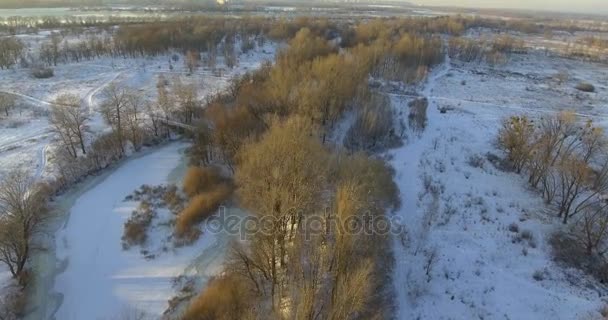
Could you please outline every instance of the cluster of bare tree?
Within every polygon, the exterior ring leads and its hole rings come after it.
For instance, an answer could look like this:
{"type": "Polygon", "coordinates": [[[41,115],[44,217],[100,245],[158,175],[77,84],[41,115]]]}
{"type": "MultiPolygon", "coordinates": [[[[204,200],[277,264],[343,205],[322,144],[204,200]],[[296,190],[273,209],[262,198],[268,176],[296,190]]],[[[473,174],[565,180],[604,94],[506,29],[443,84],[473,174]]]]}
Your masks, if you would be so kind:
{"type": "Polygon", "coordinates": [[[113,53],[113,41],[111,37],[107,35],[101,35],[87,34],[86,37],[71,42],[66,40],[60,33],[52,33],[49,40],[41,44],[39,55],[40,61],[47,64],[56,66],[59,63],[66,63],[70,61],[78,62],[84,60],[89,60],[113,53]]]}
{"type": "Polygon", "coordinates": [[[581,123],[573,113],[563,112],[558,115],[550,116],[534,121],[524,116],[513,117],[505,121],[499,135],[499,143],[506,153],[516,172],[526,172],[531,186],[540,190],[543,197],[547,203],[556,205],[558,215],[564,224],[574,219],[573,234],[588,255],[603,253],[607,245],[608,203],[605,197],[608,190],[608,158],[606,154],[607,140],[602,129],[593,125],[590,120],[581,123]]]}
{"type": "Polygon", "coordinates": [[[16,100],[15,96],[7,93],[1,92],[0,95],[0,112],[2,112],[8,118],[10,114],[10,110],[14,108],[16,101],[16,100]]]}
{"type": "Polygon", "coordinates": [[[13,37],[0,37],[0,69],[7,69],[18,63],[21,57],[24,50],[24,46],[22,42],[18,39],[13,37]]]}
{"type": "Polygon", "coordinates": [[[233,191],[232,183],[227,178],[223,177],[218,169],[214,167],[199,167],[193,166],[187,171],[184,181],[183,190],[189,198],[189,203],[177,216],[175,223],[175,235],[179,243],[189,243],[197,239],[201,231],[194,227],[200,222],[212,215],[219,207],[223,203],[230,197],[233,191]]]}
{"type": "Polygon", "coordinates": [[[26,265],[33,249],[33,237],[43,231],[43,224],[51,216],[47,207],[48,190],[42,185],[35,183],[25,172],[17,171],[4,178],[0,184],[0,262],[6,265],[13,277],[18,279],[22,285],[26,285],[26,265]]]}
{"type": "Polygon", "coordinates": [[[402,70],[404,76],[421,79],[426,75],[426,69],[442,60],[441,43],[436,40],[428,40],[410,35],[383,36],[379,39],[369,38],[370,45],[363,44],[337,52],[338,48],[308,28],[302,28],[289,43],[289,47],[280,52],[274,65],[266,65],[258,71],[234,82],[228,92],[212,99],[205,111],[205,117],[211,121],[213,130],[201,129],[193,149],[198,155],[197,160],[206,163],[218,156],[233,169],[236,162],[235,157],[244,140],[255,139],[268,128],[270,121],[273,117],[283,118],[296,114],[311,120],[322,131],[322,141],[326,142],[327,134],[347,110],[359,109],[357,126],[365,126],[368,130],[351,140],[351,146],[374,146],[380,144],[380,139],[394,136],[391,112],[388,100],[370,94],[367,83],[369,74],[390,77],[389,71],[402,70]]]}
{"type": "Polygon", "coordinates": [[[29,2],[25,2],[18,0],[5,0],[0,6],[0,8],[11,8],[42,7],[48,7],[46,8],[55,7],[67,7],[76,6],[97,5],[101,5],[104,3],[100,0],[41,0],[29,2]]]}
{"type": "Polygon", "coordinates": [[[4,286],[2,296],[0,300],[0,319],[14,320],[22,319],[25,313],[26,301],[26,288],[29,284],[28,262],[33,252],[40,249],[40,236],[44,235],[45,224],[52,216],[51,211],[47,205],[49,193],[46,185],[37,183],[25,172],[20,170],[11,173],[0,182],[0,261],[9,271],[16,283],[4,286]]]}
{"type": "Polygon", "coordinates": [[[397,188],[392,181],[392,172],[381,162],[360,154],[350,156],[332,152],[323,146],[320,133],[309,119],[294,116],[282,121],[274,120],[269,124],[270,128],[258,140],[246,144],[239,150],[235,178],[240,203],[257,217],[270,222],[265,229],[252,232],[248,241],[234,244],[224,276],[214,280],[201,295],[193,301],[183,319],[252,319],[256,318],[331,319],[366,318],[386,312],[386,268],[390,268],[387,239],[384,235],[359,232],[345,227],[349,221],[359,218],[383,216],[385,210],[398,204],[397,188]],[[303,222],[313,216],[317,217],[320,227],[303,222]],[[214,295],[212,304],[207,298],[214,295]],[[233,310],[227,314],[221,310],[233,310]]]}
{"type": "Polygon", "coordinates": [[[563,223],[567,223],[569,218],[581,212],[593,204],[603,202],[601,195],[608,190],[608,181],[605,176],[608,169],[608,160],[605,156],[605,149],[608,142],[601,128],[593,126],[590,120],[581,124],[573,113],[563,112],[556,115],[543,118],[536,123],[525,116],[513,117],[505,121],[499,135],[499,143],[506,152],[516,171],[520,172],[524,171],[528,174],[530,186],[540,189],[545,200],[549,203],[556,203],[558,207],[558,216],[562,218],[563,223]]]}
{"type": "Polygon", "coordinates": [[[594,47],[598,49],[603,50],[608,48],[608,40],[600,37],[588,36],[580,39],[577,41],[583,43],[591,47],[594,47]]]}
{"type": "Polygon", "coordinates": [[[59,137],[63,145],[69,154],[75,158],[79,157],[77,150],[79,148],[83,155],[86,154],[85,141],[85,127],[88,120],[88,111],[81,107],[81,102],[78,97],[70,94],[62,94],[56,98],[51,108],[49,119],[54,131],[59,137]]]}
{"type": "Polygon", "coordinates": [[[56,16],[21,16],[15,15],[10,17],[0,18],[0,32],[11,34],[26,33],[35,33],[42,29],[65,29],[63,30],[81,31],[86,28],[97,27],[106,28],[110,28],[117,25],[139,23],[154,23],[159,21],[158,16],[147,16],[143,15],[137,16],[114,16],[108,17],[92,15],[83,16],[79,15],[71,15],[58,17],[56,16]]]}
{"type": "MultiPolygon", "coordinates": [[[[205,121],[198,132],[190,154],[194,164],[203,166],[223,162],[233,173],[239,203],[255,216],[266,222],[265,229],[247,235],[248,241],[234,244],[224,275],[211,282],[200,296],[193,300],[183,319],[253,319],[257,317],[307,319],[361,319],[386,313],[386,268],[390,268],[387,237],[381,234],[358,232],[343,227],[353,220],[383,216],[387,209],[398,205],[397,189],[392,180],[392,173],[382,162],[361,154],[347,155],[333,150],[325,143],[329,130],[349,110],[355,110],[356,120],[347,140],[353,149],[374,149],[387,137],[396,137],[393,127],[393,115],[389,100],[385,96],[369,91],[368,77],[389,62],[415,72],[420,66],[429,67],[441,61],[441,43],[438,39],[420,37],[404,33],[370,35],[353,47],[340,50],[323,37],[321,30],[301,28],[289,42],[289,46],[278,54],[275,63],[234,81],[227,92],[211,99],[203,115],[205,121]],[[319,226],[304,222],[314,216],[319,226]]],[[[203,193],[197,214],[209,216],[203,205],[217,202],[203,193]]],[[[414,122],[426,122],[425,103],[414,122]]],[[[281,32],[290,33],[286,23],[281,32]]]]}
{"type": "Polygon", "coordinates": [[[169,21],[138,25],[124,25],[113,36],[114,47],[115,52],[127,56],[157,55],[165,53],[172,49],[177,49],[185,51],[190,50],[198,52],[210,52],[224,44],[227,51],[233,50],[237,35],[244,38],[252,36],[262,36],[271,24],[271,20],[259,19],[238,19],[202,17],[192,17],[188,19],[179,18],[169,21]]]}
{"type": "Polygon", "coordinates": [[[500,64],[506,62],[510,54],[525,52],[524,41],[507,35],[503,35],[490,39],[474,39],[462,37],[454,37],[449,40],[449,45],[448,52],[451,58],[458,59],[467,62],[480,62],[484,61],[492,65],[500,64]]]}
{"type": "Polygon", "coordinates": [[[346,148],[350,150],[355,150],[378,151],[398,145],[401,140],[404,128],[402,123],[401,132],[397,133],[394,128],[394,120],[396,116],[393,111],[389,98],[385,95],[369,92],[363,90],[359,94],[358,102],[362,104],[356,108],[357,111],[355,120],[353,124],[348,130],[344,139],[343,143],[346,148]]]}
{"type": "Polygon", "coordinates": [[[52,184],[57,191],[62,189],[90,174],[103,169],[125,156],[128,150],[139,151],[143,145],[157,143],[170,136],[170,129],[166,124],[166,120],[174,118],[183,114],[190,114],[197,107],[187,104],[184,108],[191,108],[184,112],[180,107],[184,101],[191,102],[189,97],[197,95],[189,90],[195,90],[193,86],[179,90],[173,95],[168,93],[164,87],[159,87],[159,98],[156,103],[147,100],[137,91],[128,87],[121,87],[113,83],[102,91],[103,100],[101,106],[102,115],[111,128],[110,132],[94,137],[88,132],[89,116],[90,110],[83,105],[79,97],[68,94],[58,96],[51,107],[50,120],[53,129],[57,134],[61,143],[54,160],[59,169],[60,174],[52,184]],[[183,92],[187,93],[188,98],[182,98],[183,92]]]}

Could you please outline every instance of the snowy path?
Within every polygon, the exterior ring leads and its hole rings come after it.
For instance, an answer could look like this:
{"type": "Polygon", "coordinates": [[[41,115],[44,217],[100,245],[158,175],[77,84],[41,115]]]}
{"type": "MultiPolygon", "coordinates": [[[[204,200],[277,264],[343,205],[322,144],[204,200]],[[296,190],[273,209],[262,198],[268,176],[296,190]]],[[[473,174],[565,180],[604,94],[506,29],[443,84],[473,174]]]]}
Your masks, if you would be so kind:
{"type": "Polygon", "coordinates": [[[190,265],[190,261],[213,241],[212,237],[206,237],[200,242],[193,246],[164,253],[152,260],[146,260],[136,248],[126,251],[122,249],[121,242],[123,225],[136,204],[123,201],[124,197],[143,184],[155,185],[165,183],[173,169],[180,165],[183,155],[180,151],[185,145],[178,143],[174,143],[147,155],[127,162],[101,182],[78,198],[71,209],[68,220],[62,229],[57,233],[56,244],[60,268],[64,267],[55,279],[55,291],[62,295],[62,304],[51,319],[71,320],[90,319],[111,319],[126,312],[140,311],[158,318],[167,306],[167,300],[173,295],[172,278],[182,273],[190,265]]]}
{"type": "MultiPolygon", "coordinates": [[[[551,110],[538,107],[525,107],[520,105],[510,104],[500,104],[495,102],[479,101],[475,100],[431,95],[430,92],[425,92],[424,96],[434,101],[443,101],[458,104],[466,105],[470,108],[481,107],[488,107],[502,109],[509,109],[521,112],[529,113],[548,114],[556,114],[562,111],[558,110],[551,110]]],[[[577,112],[573,112],[574,115],[581,117],[587,118],[608,120],[608,115],[597,115],[577,112]]],[[[384,94],[395,97],[400,97],[410,99],[420,98],[420,96],[387,92],[381,92],[384,94]]],[[[444,76],[448,73],[442,75],[444,76]]]]}
{"type": "MultiPolygon", "coordinates": [[[[421,94],[429,99],[427,128],[420,134],[412,133],[403,146],[389,152],[390,162],[396,173],[395,180],[401,191],[402,207],[395,213],[408,235],[395,237],[393,245],[395,257],[394,281],[397,319],[578,319],[597,311],[601,303],[598,290],[584,283],[592,283],[583,276],[575,274],[578,284],[572,282],[572,276],[551,261],[551,247],[546,242],[554,228],[541,198],[527,190],[525,182],[519,175],[498,170],[484,158],[487,152],[497,152],[493,144],[501,119],[512,112],[509,106],[494,104],[495,108],[481,108],[473,101],[465,101],[456,109],[443,114],[437,109],[441,98],[433,96],[448,79],[450,60],[432,72],[421,94]],[[528,230],[533,236],[531,243],[516,241],[519,232],[528,230]],[[431,252],[436,252],[436,257],[428,273],[425,269],[431,252]],[[471,165],[470,160],[472,156],[480,156],[480,165],[471,165]],[[540,271],[545,280],[539,281],[532,276],[540,271]],[[515,224],[519,231],[513,232],[508,229],[515,224]]],[[[392,95],[392,103],[407,116],[408,111],[407,99],[392,95]]],[[[527,114],[552,110],[524,109],[527,114]]]]}
{"type": "Polygon", "coordinates": [[[12,91],[1,90],[0,92],[12,95],[19,97],[36,105],[40,105],[49,106],[53,105],[53,103],[46,101],[41,100],[37,98],[24,94],[18,92],[12,91]]]}
{"type": "MultiPolygon", "coordinates": [[[[418,136],[408,140],[405,145],[391,152],[394,157],[391,163],[397,174],[396,178],[396,182],[400,189],[401,195],[402,206],[397,214],[406,225],[419,225],[421,219],[416,197],[420,191],[421,185],[419,177],[418,166],[423,153],[431,144],[433,135],[438,129],[438,124],[436,120],[439,112],[435,106],[434,101],[431,97],[427,111],[428,121],[427,128],[418,136]]],[[[394,246],[396,252],[395,271],[395,285],[397,293],[397,319],[407,319],[406,313],[403,311],[404,305],[408,299],[407,284],[407,276],[408,264],[411,263],[407,255],[397,251],[403,251],[407,250],[402,242],[402,239],[395,239],[394,246]]],[[[438,79],[445,76],[450,71],[450,66],[449,57],[446,56],[447,61],[437,70],[433,71],[423,91],[423,96],[430,97],[435,86],[438,79]]]]}
{"type": "MultiPolygon", "coordinates": [[[[36,127],[32,130],[18,130],[19,134],[15,136],[7,138],[3,135],[0,140],[0,152],[16,148],[23,147],[23,144],[28,141],[35,141],[48,136],[50,132],[49,128],[45,127],[36,127]]],[[[40,179],[44,173],[47,163],[46,153],[49,146],[49,140],[45,139],[42,144],[38,146],[37,155],[37,165],[33,177],[36,179],[40,179]]],[[[16,92],[4,90],[0,92],[10,94],[21,98],[36,105],[48,107],[52,106],[53,104],[28,95],[16,92]]]]}
{"type": "Polygon", "coordinates": [[[95,105],[93,101],[95,95],[99,93],[100,91],[111,83],[119,77],[125,71],[123,70],[122,70],[110,77],[110,79],[104,82],[97,87],[89,91],[86,95],[83,100],[85,103],[89,111],[89,116],[93,116],[92,115],[95,111],[95,105]]]}

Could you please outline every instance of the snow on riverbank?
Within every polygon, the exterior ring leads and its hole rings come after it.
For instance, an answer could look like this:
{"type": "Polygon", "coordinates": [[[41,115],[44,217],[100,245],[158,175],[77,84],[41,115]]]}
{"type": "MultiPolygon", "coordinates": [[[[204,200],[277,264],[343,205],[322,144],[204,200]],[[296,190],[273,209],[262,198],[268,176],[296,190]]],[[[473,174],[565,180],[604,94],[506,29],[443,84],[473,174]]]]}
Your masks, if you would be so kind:
{"type": "Polygon", "coordinates": [[[167,252],[151,260],[146,260],[136,248],[126,251],[122,249],[121,240],[123,224],[137,204],[123,201],[126,196],[143,184],[155,185],[167,183],[172,172],[182,162],[184,144],[173,143],[140,158],[129,160],[97,185],[86,192],[77,199],[70,211],[68,220],[57,234],[56,247],[60,270],[55,279],[54,291],[62,295],[62,301],[56,313],[48,316],[63,320],[92,319],[110,319],[127,313],[142,312],[156,318],[167,308],[167,300],[175,294],[172,285],[173,278],[183,273],[199,253],[214,242],[212,235],[204,236],[195,245],[167,252]]]}
{"type": "MultiPolygon", "coordinates": [[[[564,270],[551,261],[548,237],[558,224],[537,195],[527,190],[523,177],[498,170],[486,158],[486,152],[499,153],[493,143],[502,118],[511,114],[535,111],[522,108],[517,110],[501,108],[498,100],[503,92],[476,97],[490,100],[496,99],[496,106],[481,108],[475,103],[462,101],[444,113],[439,112],[439,106],[446,106],[445,101],[434,97],[447,83],[456,83],[450,89],[468,90],[450,69],[450,61],[433,72],[422,94],[429,97],[428,125],[422,134],[411,133],[404,146],[389,152],[390,163],[396,170],[396,182],[400,188],[403,206],[396,214],[407,231],[404,235],[396,237],[394,243],[395,261],[394,280],[398,319],[578,319],[589,315],[597,317],[601,302],[602,289],[593,281],[573,270],[564,270]],[[523,230],[531,233],[530,240],[521,239],[523,230]]],[[[407,117],[408,111],[407,100],[397,95],[391,97],[393,105],[407,117]]],[[[485,83],[475,85],[482,91],[485,83]]]]}

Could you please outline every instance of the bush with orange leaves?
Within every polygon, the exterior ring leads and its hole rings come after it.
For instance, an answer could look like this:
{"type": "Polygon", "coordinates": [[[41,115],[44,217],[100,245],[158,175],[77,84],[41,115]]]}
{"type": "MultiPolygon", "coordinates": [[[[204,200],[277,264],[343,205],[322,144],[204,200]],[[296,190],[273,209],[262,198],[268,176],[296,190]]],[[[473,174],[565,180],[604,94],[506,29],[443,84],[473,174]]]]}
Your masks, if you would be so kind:
{"type": "Polygon", "coordinates": [[[249,294],[247,289],[243,282],[231,276],[224,276],[212,279],[201,294],[194,298],[181,318],[183,320],[236,320],[243,319],[243,315],[247,313],[248,309],[251,309],[249,294]]]}
{"type": "Polygon", "coordinates": [[[219,207],[223,203],[230,197],[233,191],[233,187],[227,183],[221,183],[207,189],[206,191],[199,193],[192,197],[189,203],[179,214],[175,223],[175,233],[177,237],[188,242],[192,242],[197,239],[201,232],[194,227],[194,226],[212,215],[219,207]]]}
{"type": "Polygon", "coordinates": [[[202,192],[207,191],[215,186],[224,180],[220,173],[218,169],[214,167],[199,167],[191,166],[187,171],[183,183],[183,189],[186,194],[191,198],[202,192]]]}

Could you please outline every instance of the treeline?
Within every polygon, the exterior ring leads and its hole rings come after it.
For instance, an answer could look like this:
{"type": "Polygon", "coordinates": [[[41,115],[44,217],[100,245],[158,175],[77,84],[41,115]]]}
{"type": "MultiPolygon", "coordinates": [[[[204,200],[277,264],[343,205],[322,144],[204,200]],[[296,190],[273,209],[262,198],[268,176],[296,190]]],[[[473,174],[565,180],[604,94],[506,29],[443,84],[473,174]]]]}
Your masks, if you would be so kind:
{"type": "MultiPolygon", "coordinates": [[[[79,39],[71,42],[66,40],[63,35],[56,33],[52,33],[49,40],[44,42],[40,46],[39,57],[39,61],[50,66],[55,66],[59,63],[78,62],[84,60],[90,60],[104,56],[116,54],[113,43],[112,37],[107,35],[97,35],[91,34],[85,35],[79,39]]],[[[33,64],[36,64],[34,60],[33,64]]]]}
{"type": "Polygon", "coordinates": [[[523,40],[512,37],[508,35],[501,35],[490,39],[476,39],[464,37],[452,37],[449,41],[448,53],[452,59],[457,59],[466,62],[486,62],[491,65],[501,64],[506,62],[511,54],[516,53],[526,53],[525,44],[523,40]]]}
{"type": "Polygon", "coordinates": [[[80,97],[68,94],[59,95],[52,103],[49,118],[51,127],[59,139],[59,146],[54,155],[59,174],[51,184],[54,190],[60,191],[87,176],[103,169],[128,155],[132,151],[137,152],[143,147],[157,144],[171,138],[172,129],[177,128],[170,123],[192,124],[196,117],[200,117],[200,111],[203,103],[198,97],[198,88],[193,84],[182,82],[178,77],[169,79],[160,76],[157,85],[157,97],[155,101],[146,98],[134,88],[121,86],[111,82],[100,94],[101,102],[100,113],[111,131],[95,136],[88,130],[90,119],[90,112],[82,102],[80,97]]]}
{"type": "Polygon", "coordinates": [[[142,15],[140,16],[67,16],[60,17],[54,16],[13,16],[0,18],[0,33],[12,34],[25,33],[36,33],[41,29],[63,29],[75,31],[83,28],[100,27],[111,27],[136,23],[155,23],[162,19],[156,15],[142,15]]]}
{"type": "Polygon", "coordinates": [[[102,5],[104,0],[25,0],[27,1],[19,0],[3,0],[0,4],[0,8],[6,8],[10,9],[19,8],[38,8],[61,7],[68,7],[82,5],[102,5]]]}
{"type": "Polygon", "coordinates": [[[367,144],[374,144],[376,138],[391,135],[393,126],[390,108],[378,107],[378,99],[369,91],[368,80],[370,74],[387,79],[410,81],[423,79],[430,67],[443,60],[441,41],[433,38],[425,38],[409,34],[397,35],[370,40],[368,45],[360,44],[355,47],[338,52],[339,48],[305,28],[298,32],[290,42],[288,48],[278,53],[275,65],[266,65],[258,71],[235,81],[227,92],[212,99],[206,109],[204,118],[211,120],[213,130],[201,129],[193,149],[202,164],[208,164],[214,159],[220,159],[233,169],[236,162],[236,156],[243,141],[256,138],[270,126],[271,118],[298,115],[308,119],[322,131],[322,142],[326,141],[329,132],[347,110],[362,110],[356,114],[363,119],[357,123],[365,123],[367,130],[351,132],[360,135],[369,134],[367,144]]]}
{"type": "MultiPolygon", "coordinates": [[[[450,54],[466,61],[486,60],[492,63],[499,63],[507,58],[510,53],[524,51],[522,41],[507,35],[499,36],[493,39],[476,42],[471,39],[460,37],[469,28],[495,28],[502,31],[515,27],[488,19],[458,17],[373,19],[365,22],[345,22],[318,18],[274,19],[258,17],[248,17],[237,19],[219,17],[191,16],[173,18],[163,21],[118,21],[67,21],[74,27],[61,33],[55,33],[41,45],[40,60],[47,65],[55,65],[59,62],[80,61],[106,55],[128,57],[153,56],[177,51],[185,54],[190,51],[197,55],[207,53],[211,55],[208,60],[212,65],[217,54],[223,54],[227,61],[234,61],[235,48],[245,52],[270,40],[279,42],[292,39],[299,30],[306,28],[313,34],[324,40],[332,40],[344,48],[354,48],[360,45],[373,46],[380,52],[392,51],[392,59],[408,60],[425,58],[419,65],[429,65],[442,57],[431,55],[440,44],[439,35],[451,35],[450,54]],[[67,34],[77,35],[78,39],[68,40],[67,34]],[[418,46],[420,53],[407,49],[418,46]],[[99,26],[95,29],[87,28],[88,24],[99,26]],[[108,28],[117,23],[120,28],[108,28]]],[[[399,78],[405,74],[412,75],[408,70],[396,68],[395,62],[384,56],[384,67],[376,69],[386,78],[399,78]]],[[[22,52],[7,51],[0,46],[0,55],[13,56],[22,52]]],[[[5,41],[19,41],[14,39],[5,41]]]]}
{"type": "Polygon", "coordinates": [[[558,208],[558,215],[564,224],[568,222],[570,218],[597,204],[605,202],[600,197],[608,188],[608,182],[606,174],[608,170],[608,160],[604,153],[608,142],[602,129],[596,126],[589,120],[581,124],[573,113],[564,112],[557,115],[543,118],[536,122],[524,116],[513,117],[505,121],[499,135],[499,144],[505,151],[516,172],[524,172],[528,174],[528,180],[531,186],[540,190],[547,203],[556,203],[558,208]]]}
{"type": "Polygon", "coordinates": [[[608,39],[606,39],[599,37],[595,37],[591,36],[589,37],[584,37],[578,40],[578,42],[585,44],[589,46],[597,48],[602,50],[608,48],[608,39]]]}
{"type": "MultiPolygon", "coordinates": [[[[87,176],[98,172],[128,155],[130,151],[138,151],[144,146],[155,145],[170,137],[170,129],[163,120],[170,118],[164,112],[174,112],[178,114],[181,105],[177,104],[169,108],[165,105],[160,105],[164,100],[154,102],[146,100],[140,93],[129,87],[120,87],[111,83],[102,93],[101,113],[105,121],[110,126],[110,132],[95,136],[89,132],[88,127],[90,120],[89,110],[83,106],[80,97],[68,94],[59,95],[53,103],[49,117],[52,129],[57,135],[59,142],[58,147],[54,154],[54,162],[58,168],[58,176],[49,184],[55,192],[58,192],[87,176]]],[[[196,92],[193,87],[178,84],[181,96],[188,95],[188,101],[196,92]]]]}
{"type": "Polygon", "coordinates": [[[266,229],[251,233],[247,243],[234,243],[223,275],[211,281],[201,295],[195,298],[185,313],[183,319],[321,318],[325,319],[368,318],[373,315],[386,315],[390,312],[387,281],[390,273],[390,244],[386,235],[374,234],[341,228],[354,219],[377,218],[383,216],[385,211],[398,203],[397,189],[392,180],[392,173],[382,162],[360,154],[349,156],[326,148],[321,142],[321,137],[310,120],[297,115],[284,120],[273,119],[268,128],[256,141],[244,142],[239,152],[234,178],[240,203],[261,221],[271,221],[266,229]],[[320,233],[304,220],[315,218],[320,224],[320,233]]]}
{"type": "Polygon", "coordinates": [[[593,124],[591,120],[581,121],[572,113],[564,112],[557,115],[544,117],[536,121],[525,116],[518,116],[505,120],[498,136],[499,144],[506,153],[509,161],[515,171],[527,175],[530,186],[539,191],[546,203],[556,208],[556,214],[568,228],[564,228],[552,237],[551,242],[557,259],[572,266],[581,268],[597,276],[603,281],[608,280],[608,262],[604,256],[608,245],[608,203],[605,197],[608,190],[608,158],[606,154],[608,142],[603,129],[593,124]]]}
{"type": "Polygon", "coordinates": [[[185,51],[190,50],[196,50],[200,52],[206,52],[211,51],[218,47],[222,42],[234,44],[237,37],[245,39],[266,34],[268,28],[267,21],[259,19],[243,20],[216,18],[198,18],[192,17],[192,19],[151,24],[127,26],[123,26],[114,34],[113,41],[117,53],[129,56],[141,56],[162,54],[174,49],[185,51]]]}
{"type": "Polygon", "coordinates": [[[10,68],[19,62],[23,54],[25,48],[23,43],[19,39],[11,37],[0,38],[0,69],[6,69],[10,68]]]}
{"type": "MultiPolygon", "coordinates": [[[[389,33],[367,31],[382,29],[376,21],[353,28],[353,41],[350,46],[341,48],[320,32],[306,28],[300,29],[286,47],[278,53],[275,64],[268,65],[233,82],[227,92],[211,99],[201,116],[204,120],[190,151],[192,163],[203,168],[189,172],[186,181],[200,181],[210,166],[221,165],[231,174],[238,202],[252,215],[267,223],[264,230],[248,233],[248,241],[233,244],[223,275],[211,280],[200,296],[194,299],[183,315],[183,319],[235,319],[274,318],[365,319],[375,316],[382,318],[390,316],[390,291],[388,284],[391,265],[388,234],[344,229],[349,221],[364,221],[383,218],[386,211],[399,205],[397,188],[392,180],[392,172],[383,162],[358,151],[384,137],[394,134],[391,103],[370,90],[368,82],[370,75],[409,82],[424,78],[427,69],[443,60],[443,48],[440,39],[394,29],[389,33]],[[334,125],[349,111],[354,111],[357,117],[351,134],[368,136],[367,143],[353,143],[349,152],[339,151],[328,140],[334,125]],[[320,232],[306,220],[316,218],[320,232]],[[402,70],[403,74],[392,73],[389,69],[402,70]]],[[[177,229],[192,232],[191,226],[185,229],[182,222],[197,223],[210,214],[208,206],[226,198],[221,186],[204,191],[201,199],[192,198],[177,229]]],[[[395,22],[386,20],[386,26],[395,22]]]]}

